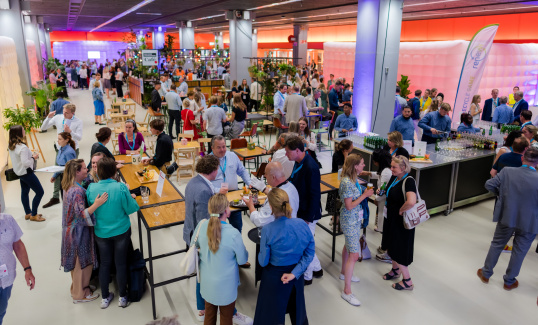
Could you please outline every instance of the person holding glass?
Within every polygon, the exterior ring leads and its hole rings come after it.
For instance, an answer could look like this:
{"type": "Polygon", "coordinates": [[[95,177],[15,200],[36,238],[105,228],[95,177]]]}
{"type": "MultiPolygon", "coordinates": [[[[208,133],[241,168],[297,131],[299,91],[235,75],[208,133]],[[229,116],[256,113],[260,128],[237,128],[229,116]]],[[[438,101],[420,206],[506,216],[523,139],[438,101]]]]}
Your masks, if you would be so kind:
{"type": "Polygon", "coordinates": [[[469,133],[474,134],[480,132],[480,128],[478,128],[473,126],[473,122],[475,121],[472,115],[468,113],[462,113],[460,117],[460,124],[457,129],[457,132],[462,133],[469,133]]]}
{"type": "MultiPolygon", "coordinates": [[[[144,143],[144,138],[142,134],[138,130],[136,123],[133,119],[128,119],[125,123],[125,131],[118,135],[118,145],[120,154],[124,155],[127,154],[127,155],[140,154],[141,148],[142,143],[144,143]]],[[[144,151],[146,151],[146,147],[144,144],[144,151]]]]}
{"type": "Polygon", "coordinates": [[[477,94],[473,96],[472,101],[470,107],[469,113],[472,117],[472,122],[476,124],[480,121],[480,117],[482,112],[482,108],[480,108],[481,96],[477,94]]]}
{"type": "Polygon", "coordinates": [[[399,155],[403,156],[409,159],[409,154],[407,150],[403,147],[404,141],[403,143],[403,138],[402,134],[398,131],[392,131],[394,132],[389,132],[387,136],[387,145],[384,146],[383,150],[387,151],[391,156],[392,157],[399,155]]]}
{"type": "Polygon", "coordinates": [[[340,279],[345,281],[344,291],[341,293],[341,297],[353,306],[360,306],[360,302],[353,294],[351,290],[351,282],[360,282],[358,277],[353,276],[353,272],[354,266],[361,254],[360,239],[360,231],[362,224],[364,212],[363,209],[363,200],[367,205],[367,198],[374,194],[373,188],[369,189],[365,189],[359,185],[358,175],[362,172],[365,165],[364,160],[359,154],[351,154],[346,159],[342,169],[339,193],[342,204],[340,211],[340,225],[345,238],[345,244],[342,251],[342,265],[340,279]]]}
{"type": "Polygon", "coordinates": [[[391,286],[397,290],[413,290],[414,286],[410,276],[408,267],[413,261],[415,229],[405,229],[403,219],[403,213],[413,207],[417,201],[417,187],[414,179],[409,177],[409,173],[411,169],[408,158],[398,155],[392,159],[391,165],[392,177],[387,185],[386,198],[386,219],[384,225],[384,232],[383,237],[386,241],[387,252],[392,259],[392,270],[383,276],[384,280],[398,279],[403,273],[403,280],[391,286]]]}
{"type": "Polygon", "coordinates": [[[248,254],[239,231],[226,222],[231,213],[228,200],[225,194],[219,194],[212,195],[208,202],[209,221],[199,222],[193,234],[200,234],[194,244],[199,249],[200,271],[200,292],[205,301],[205,312],[204,325],[213,325],[217,324],[217,311],[220,310],[220,324],[232,325],[233,321],[235,302],[237,298],[237,288],[240,284],[238,263],[240,266],[248,261],[248,254]]]}
{"type": "Polygon", "coordinates": [[[268,195],[268,200],[275,220],[263,227],[261,233],[260,252],[258,258],[260,264],[263,268],[262,276],[257,301],[254,323],[258,325],[264,325],[285,324],[285,313],[289,313],[292,324],[308,324],[305,305],[304,288],[304,273],[314,257],[315,249],[314,238],[307,224],[299,218],[291,218],[292,212],[289,198],[286,192],[279,188],[273,188],[268,195]]]}

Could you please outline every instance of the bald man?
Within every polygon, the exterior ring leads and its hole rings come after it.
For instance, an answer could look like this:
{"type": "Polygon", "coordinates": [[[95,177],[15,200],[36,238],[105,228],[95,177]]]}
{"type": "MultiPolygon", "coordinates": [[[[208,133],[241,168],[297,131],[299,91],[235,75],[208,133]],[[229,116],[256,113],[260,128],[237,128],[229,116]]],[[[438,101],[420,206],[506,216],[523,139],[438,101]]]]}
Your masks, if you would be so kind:
{"type": "MultiPolygon", "coordinates": [[[[252,175],[251,186],[266,194],[270,192],[271,188],[278,187],[285,191],[288,195],[292,209],[292,218],[296,218],[299,205],[299,195],[294,185],[290,182],[288,182],[282,166],[279,162],[271,162],[266,166],[265,173],[265,178],[266,176],[268,186],[266,186],[263,178],[260,180],[252,175]]],[[[263,227],[275,220],[267,199],[258,212],[251,201],[245,200],[246,203],[250,211],[250,220],[258,227],[263,227]]]]}

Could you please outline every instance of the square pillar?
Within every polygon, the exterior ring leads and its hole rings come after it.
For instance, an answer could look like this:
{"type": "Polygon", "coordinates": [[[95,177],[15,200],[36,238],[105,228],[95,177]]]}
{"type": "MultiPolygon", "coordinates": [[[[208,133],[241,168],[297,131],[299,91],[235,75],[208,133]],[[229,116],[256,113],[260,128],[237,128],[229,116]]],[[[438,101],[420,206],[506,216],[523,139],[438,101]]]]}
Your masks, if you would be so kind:
{"type": "Polygon", "coordinates": [[[307,62],[307,46],[308,48],[307,40],[307,36],[308,28],[304,25],[294,25],[294,35],[296,40],[293,44],[293,57],[297,59],[293,60],[294,65],[305,65],[307,62]]]}
{"type": "MultiPolygon", "coordinates": [[[[44,80],[43,66],[41,50],[41,46],[39,36],[37,20],[37,16],[30,16],[30,23],[24,23],[24,26],[26,42],[31,44],[33,43],[35,47],[35,54],[37,62],[37,69],[38,67],[37,75],[33,76],[39,78],[38,80],[44,80]]],[[[29,58],[30,62],[32,59],[30,56],[29,58]]],[[[33,83],[37,80],[31,80],[33,83]]]]}
{"type": "Polygon", "coordinates": [[[257,29],[253,29],[252,36],[252,57],[257,57],[258,44],[257,33],[257,29]]]}
{"type": "Polygon", "coordinates": [[[249,59],[252,55],[252,21],[250,19],[244,19],[244,15],[239,19],[235,14],[233,18],[229,20],[230,50],[230,72],[231,80],[237,80],[240,84],[242,79],[250,80],[247,68],[251,65],[249,59]]]}

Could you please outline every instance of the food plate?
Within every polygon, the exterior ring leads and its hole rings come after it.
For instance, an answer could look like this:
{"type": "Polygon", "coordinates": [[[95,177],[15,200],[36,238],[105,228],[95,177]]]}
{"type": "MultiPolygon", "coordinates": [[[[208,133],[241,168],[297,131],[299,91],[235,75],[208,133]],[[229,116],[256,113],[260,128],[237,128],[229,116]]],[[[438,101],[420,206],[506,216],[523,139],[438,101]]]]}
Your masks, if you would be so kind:
{"type": "Polygon", "coordinates": [[[237,203],[233,202],[235,201],[230,201],[230,205],[231,207],[240,208],[245,208],[247,207],[244,201],[241,200],[237,203]]]}
{"type": "Polygon", "coordinates": [[[415,163],[433,163],[433,161],[429,159],[421,158],[414,158],[410,159],[410,162],[415,163]]]}
{"type": "Polygon", "coordinates": [[[154,170],[151,170],[148,172],[152,173],[152,178],[148,179],[144,178],[146,177],[140,176],[137,172],[133,172],[135,173],[135,175],[141,184],[145,184],[154,182],[158,182],[159,176],[159,172],[154,170]]]}

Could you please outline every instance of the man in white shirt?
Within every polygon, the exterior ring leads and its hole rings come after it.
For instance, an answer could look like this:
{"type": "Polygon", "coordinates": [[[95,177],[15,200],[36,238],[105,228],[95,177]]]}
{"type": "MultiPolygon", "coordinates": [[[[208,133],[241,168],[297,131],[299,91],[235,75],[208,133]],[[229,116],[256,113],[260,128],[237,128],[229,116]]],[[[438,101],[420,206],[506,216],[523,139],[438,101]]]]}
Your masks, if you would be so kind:
{"type": "Polygon", "coordinates": [[[217,69],[217,73],[219,78],[221,78],[226,70],[223,65],[223,63],[220,63],[219,67],[217,69]]]}
{"type": "Polygon", "coordinates": [[[180,97],[176,91],[176,87],[173,83],[170,90],[165,94],[165,100],[168,105],[168,109],[169,119],[168,128],[169,134],[172,139],[177,139],[172,134],[172,130],[175,121],[176,127],[176,134],[180,134],[180,124],[181,118],[182,102],[180,97]]]}
{"type": "MultiPolygon", "coordinates": [[[[278,187],[285,191],[288,195],[292,209],[292,218],[296,218],[299,205],[299,195],[294,185],[290,182],[288,182],[281,164],[277,162],[270,162],[265,169],[265,175],[267,180],[267,184],[271,187],[266,186],[263,178],[260,180],[252,175],[251,186],[268,195],[272,188],[278,187]]],[[[267,199],[258,211],[255,208],[253,203],[245,200],[250,212],[250,218],[256,227],[262,227],[275,220],[267,199]]]]}
{"type": "MultiPolygon", "coordinates": [[[[72,103],[64,105],[63,115],[56,115],[55,111],[49,113],[47,117],[43,122],[41,128],[42,130],[46,130],[52,126],[56,126],[57,133],[67,132],[71,134],[72,138],[75,142],[76,146],[76,154],[78,158],[79,152],[79,141],[81,141],[83,134],[83,126],[82,121],[75,116],[76,106],[72,103]]],[[[58,147],[56,142],[54,147],[57,153],[59,146],[58,147]]]]}
{"type": "Polygon", "coordinates": [[[160,81],[161,87],[159,91],[159,94],[162,96],[160,97],[165,97],[166,95],[170,90],[167,83],[167,79],[166,75],[164,75],[160,77],[160,81]]]}
{"type": "Polygon", "coordinates": [[[259,105],[262,98],[263,91],[262,87],[260,83],[258,83],[256,78],[252,78],[252,82],[250,86],[251,93],[250,96],[251,106],[256,112],[258,109],[259,105]]]}
{"type": "Polygon", "coordinates": [[[279,91],[276,92],[273,99],[274,105],[274,114],[280,116],[281,123],[285,125],[285,119],[284,104],[287,97],[287,90],[288,86],[286,84],[282,83],[279,86],[279,91]]]}
{"type": "Polygon", "coordinates": [[[178,89],[177,90],[182,100],[187,96],[188,89],[188,85],[185,80],[185,76],[181,76],[179,81],[180,83],[180,85],[178,89]]]}
{"type": "Polygon", "coordinates": [[[230,75],[228,70],[227,70],[222,74],[222,78],[224,81],[224,85],[226,89],[230,89],[231,87],[231,80],[230,75]]]}
{"type": "Polygon", "coordinates": [[[284,149],[287,138],[293,136],[297,136],[297,134],[288,132],[286,133],[282,133],[275,144],[266,154],[272,154],[271,162],[277,162],[282,165],[284,174],[287,180],[291,176],[293,169],[294,165],[294,161],[290,161],[286,155],[285,149],[284,149]]]}

